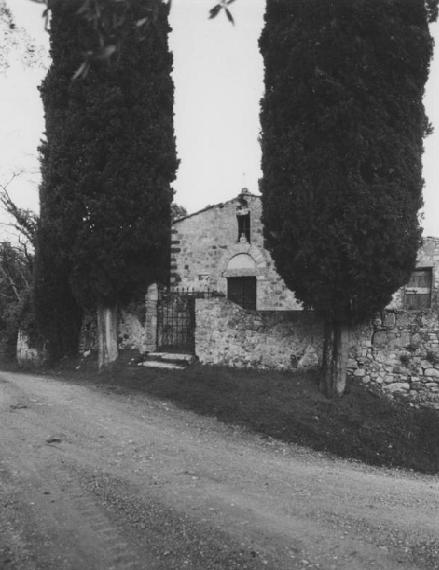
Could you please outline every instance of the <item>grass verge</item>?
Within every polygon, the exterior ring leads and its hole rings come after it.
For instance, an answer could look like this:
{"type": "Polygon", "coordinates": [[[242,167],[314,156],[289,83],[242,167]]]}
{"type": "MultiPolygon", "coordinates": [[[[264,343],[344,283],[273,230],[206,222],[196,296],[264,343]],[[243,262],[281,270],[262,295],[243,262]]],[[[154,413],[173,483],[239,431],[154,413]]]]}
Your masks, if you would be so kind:
{"type": "Polygon", "coordinates": [[[318,373],[299,371],[295,373],[214,367],[193,366],[181,371],[158,369],[116,367],[110,372],[98,374],[91,365],[79,370],[64,369],[46,372],[66,380],[103,385],[117,385],[130,391],[137,391],[171,401],[178,406],[202,415],[213,416],[222,422],[242,426],[257,433],[287,442],[291,442],[330,452],[339,456],[358,459],[370,464],[403,467],[430,474],[439,472],[439,412],[430,409],[410,407],[407,403],[387,400],[367,390],[360,383],[351,382],[344,397],[336,400],[328,400],[318,390],[318,373]]]}

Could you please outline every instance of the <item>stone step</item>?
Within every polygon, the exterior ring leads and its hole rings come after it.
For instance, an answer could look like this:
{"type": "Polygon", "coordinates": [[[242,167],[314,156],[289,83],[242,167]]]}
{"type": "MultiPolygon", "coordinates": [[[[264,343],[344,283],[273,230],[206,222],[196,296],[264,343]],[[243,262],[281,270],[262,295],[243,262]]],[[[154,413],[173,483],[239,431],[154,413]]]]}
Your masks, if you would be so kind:
{"type": "Polygon", "coordinates": [[[139,365],[136,365],[140,367],[140,366],[150,368],[154,368],[175,369],[182,370],[186,368],[186,365],[177,364],[169,362],[165,362],[157,360],[146,360],[137,364],[139,365]]]}
{"type": "Polygon", "coordinates": [[[167,362],[183,364],[187,365],[191,364],[196,360],[195,356],[191,354],[181,353],[157,352],[149,352],[146,356],[146,360],[154,360],[163,362],[167,362]]]}
{"type": "Polygon", "coordinates": [[[195,362],[196,358],[194,355],[182,353],[158,352],[150,352],[145,355],[144,361],[137,364],[140,366],[154,368],[183,369],[195,362]]]}

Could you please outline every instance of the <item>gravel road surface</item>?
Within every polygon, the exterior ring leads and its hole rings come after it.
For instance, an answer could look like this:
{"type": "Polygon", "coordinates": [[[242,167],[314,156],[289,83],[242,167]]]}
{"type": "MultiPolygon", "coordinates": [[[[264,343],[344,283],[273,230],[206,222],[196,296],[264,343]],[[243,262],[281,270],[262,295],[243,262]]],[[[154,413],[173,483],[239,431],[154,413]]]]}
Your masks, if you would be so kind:
{"type": "Polygon", "coordinates": [[[262,569],[439,569],[439,478],[395,470],[373,468],[263,438],[180,409],[164,401],[110,387],[78,385],[43,377],[1,372],[0,377],[0,570],[47,570],[262,569]]]}

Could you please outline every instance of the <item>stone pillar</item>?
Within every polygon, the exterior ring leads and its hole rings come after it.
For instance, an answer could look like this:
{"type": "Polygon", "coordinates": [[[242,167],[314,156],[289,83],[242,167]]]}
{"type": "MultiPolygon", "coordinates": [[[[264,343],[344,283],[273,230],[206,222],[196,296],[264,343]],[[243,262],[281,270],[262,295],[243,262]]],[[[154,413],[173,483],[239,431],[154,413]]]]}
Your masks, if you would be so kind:
{"type": "Polygon", "coordinates": [[[148,288],[145,300],[146,311],[145,322],[145,350],[149,352],[157,350],[157,315],[158,293],[158,285],[155,283],[148,287],[148,288]]]}
{"type": "Polygon", "coordinates": [[[37,367],[43,365],[46,359],[46,353],[44,349],[40,350],[30,347],[30,341],[28,335],[23,331],[19,329],[17,340],[16,355],[18,364],[20,367],[29,366],[37,367]]]}
{"type": "Polygon", "coordinates": [[[98,303],[97,312],[97,324],[98,358],[98,366],[99,370],[110,367],[118,358],[118,305],[106,306],[98,303]]]}

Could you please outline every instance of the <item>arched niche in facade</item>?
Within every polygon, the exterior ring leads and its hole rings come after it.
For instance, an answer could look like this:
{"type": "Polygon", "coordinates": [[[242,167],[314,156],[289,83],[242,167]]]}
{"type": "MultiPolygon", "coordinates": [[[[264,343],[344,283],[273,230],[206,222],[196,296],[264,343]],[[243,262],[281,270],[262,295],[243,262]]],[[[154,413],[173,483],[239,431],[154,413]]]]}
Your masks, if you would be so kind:
{"type": "Polygon", "coordinates": [[[255,260],[247,253],[239,253],[229,259],[225,270],[223,276],[227,278],[234,277],[238,277],[249,276],[256,277],[259,273],[255,260]]]}
{"type": "Polygon", "coordinates": [[[217,286],[218,290],[226,295],[230,299],[240,304],[246,308],[256,308],[257,286],[257,281],[264,277],[267,270],[267,265],[265,257],[263,253],[259,248],[252,244],[239,242],[229,246],[223,255],[218,267],[218,279],[217,286]],[[238,297],[245,299],[254,299],[251,303],[240,301],[238,297]]]}
{"type": "Polygon", "coordinates": [[[251,244],[245,243],[237,243],[227,249],[218,267],[220,277],[228,277],[233,276],[232,273],[238,276],[258,276],[263,275],[267,267],[265,258],[260,249],[251,244]]]}

